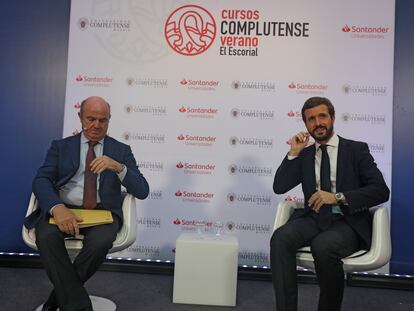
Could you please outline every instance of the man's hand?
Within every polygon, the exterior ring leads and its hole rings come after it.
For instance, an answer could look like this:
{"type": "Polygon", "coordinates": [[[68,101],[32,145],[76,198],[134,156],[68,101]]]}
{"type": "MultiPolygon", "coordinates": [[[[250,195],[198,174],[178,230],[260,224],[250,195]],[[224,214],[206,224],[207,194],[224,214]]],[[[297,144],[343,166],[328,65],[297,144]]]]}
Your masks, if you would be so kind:
{"type": "Polygon", "coordinates": [[[119,173],[123,170],[123,165],[109,157],[105,155],[104,155],[94,159],[91,163],[91,164],[90,168],[93,173],[98,174],[99,174],[108,169],[113,171],[117,173],[119,173]]]}
{"type": "Polygon", "coordinates": [[[310,197],[309,201],[309,205],[313,207],[312,209],[317,213],[318,213],[321,207],[325,204],[333,205],[337,204],[336,198],[334,193],[323,191],[317,191],[310,197]]]}
{"type": "Polygon", "coordinates": [[[63,204],[59,204],[53,208],[52,213],[55,221],[60,231],[70,235],[79,235],[79,229],[78,222],[82,222],[82,218],[79,217],[73,214],[73,212],[63,204]]]}
{"type": "Polygon", "coordinates": [[[299,132],[299,133],[292,137],[290,141],[290,148],[289,155],[292,156],[298,156],[301,151],[306,147],[309,141],[310,136],[308,132],[299,132]]]}

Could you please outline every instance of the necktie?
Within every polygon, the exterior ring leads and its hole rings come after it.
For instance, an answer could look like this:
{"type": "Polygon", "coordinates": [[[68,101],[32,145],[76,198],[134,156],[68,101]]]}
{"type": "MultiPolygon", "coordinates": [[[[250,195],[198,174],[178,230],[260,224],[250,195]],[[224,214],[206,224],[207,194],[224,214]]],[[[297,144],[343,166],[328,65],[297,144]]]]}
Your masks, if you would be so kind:
{"type": "MultiPolygon", "coordinates": [[[[327,145],[319,145],[322,152],[320,171],[320,187],[322,191],[332,192],[331,191],[330,166],[329,157],[327,150],[327,145]]],[[[318,224],[320,229],[325,230],[329,227],[332,221],[332,209],[331,205],[323,205],[319,211],[318,220],[318,224]]]]}
{"type": "Polygon", "coordinates": [[[95,157],[94,146],[98,143],[96,142],[88,141],[89,147],[87,152],[85,164],[84,181],[83,205],[84,209],[92,209],[96,207],[97,199],[97,175],[93,173],[90,169],[90,165],[93,160],[96,156],[95,157]]]}

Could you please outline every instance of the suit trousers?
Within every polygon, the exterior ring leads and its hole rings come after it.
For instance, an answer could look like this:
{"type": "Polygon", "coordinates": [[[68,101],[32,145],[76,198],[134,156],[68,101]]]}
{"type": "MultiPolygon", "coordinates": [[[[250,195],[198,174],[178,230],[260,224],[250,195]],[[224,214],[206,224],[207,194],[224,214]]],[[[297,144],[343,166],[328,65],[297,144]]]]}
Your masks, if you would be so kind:
{"type": "Polygon", "coordinates": [[[59,306],[60,310],[69,311],[81,310],[92,306],[87,292],[83,285],[98,269],[105,259],[108,252],[112,247],[113,243],[120,228],[120,221],[115,215],[113,223],[84,228],[80,228],[80,233],[84,236],[83,247],[72,263],[65,246],[64,239],[68,237],[65,233],[61,232],[56,225],[49,224],[48,217],[41,219],[36,226],[36,242],[41,260],[54,287],[48,301],[55,303],[59,306]]]}
{"type": "Polygon", "coordinates": [[[344,258],[359,250],[360,240],[356,232],[348,225],[343,217],[339,215],[335,216],[330,227],[326,230],[322,231],[318,226],[316,218],[311,214],[309,215],[291,220],[274,232],[270,244],[270,255],[272,278],[276,299],[276,309],[279,311],[296,311],[298,298],[296,262],[296,253],[298,249],[306,246],[310,246],[314,259],[316,274],[320,289],[318,311],[340,311],[344,288],[344,277],[343,264],[340,258],[344,258]]]}

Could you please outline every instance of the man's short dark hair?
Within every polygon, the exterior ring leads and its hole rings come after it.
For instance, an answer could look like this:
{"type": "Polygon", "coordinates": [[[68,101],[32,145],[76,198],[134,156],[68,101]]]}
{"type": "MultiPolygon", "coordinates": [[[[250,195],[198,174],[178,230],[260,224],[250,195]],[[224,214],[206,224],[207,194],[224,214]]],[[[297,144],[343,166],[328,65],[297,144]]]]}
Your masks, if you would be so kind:
{"type": "Polygon", "coordinates": [[[320,105],[325,105],[328,109],[329,114],[332,118],[335,117],[335,111],[334,107],[329,99],[324,97],[312,97],[305,101],[301,111],[303,121],[306,123],[306,121],[305,110],[310,109],[316,107],[320,105]]]}

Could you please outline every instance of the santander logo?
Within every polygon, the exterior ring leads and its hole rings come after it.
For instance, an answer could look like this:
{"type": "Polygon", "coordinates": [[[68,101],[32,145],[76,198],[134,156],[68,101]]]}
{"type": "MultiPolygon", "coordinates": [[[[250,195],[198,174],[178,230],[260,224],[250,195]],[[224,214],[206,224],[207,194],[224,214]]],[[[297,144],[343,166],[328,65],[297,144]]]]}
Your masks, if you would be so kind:
{"type": "Polygon", "coordinates": [[[296,88],[296,84],[292,82],[293,83],[291,83],[287,86],[291,89],[295,89],[296,88]]]}
{"type": "Polygon", "coordinates": [[[176,192],[175,191],[175,196],[180,197],[184,194],[179,190],[176,192]]]}
{"type": "Polygon", "coordinates": [[[185,166],[180,162],[176,164],[176,167],[181,169],[182,168],[185,166]]]}
{"type": "Polygon", "coordinates": [[[181,106],[179,110],[179,112],[183,113],[187,111],[184,106],[181,106]]]}
{"type": "Polygon", "coordinates": [[[180,83],[181,85],[185,85],[189,83],[188,82],[185,78],[181,80],[180,83]]]}
{"type": "Polygon", "coordinates": [[[389,27],[385,27],[379,26],[375,27],[365,26],[359,26],[353,25],[350,27],[346,24],[345,26],[341,28],[342,32],[349,33],[349,32],[354,33],[374,34],[383,34],[388,33],[389,29],[389,27]]]}
{"type": "Polygon", "coordinates": [[[79,74],[76,78],[76,81],[80,82],[83,81],[83,77],[80,75],[79,74]]]}
{"type": "Polygon", "coordinates": [[[212,14],[201,6],[193,5],[185,5],[178,8],[170,14],[165,24],[164,30],[164,34],[168,44],[174,51],[182,55],[189,56],[194,56],[203,53],[210,48],[216,36],[216,24],[212,14]]]}
{"type": "Polygon", "coordinates": [[[174,221],[173,219],[173,224],[178,225],[182,224],[181,223],[181,222],[177,217],[174,221]]]}
{"type": "Polygon", "coordinates": [[[177,140],[184,140],[185,138],[183,134],[179,134],[181,135],[177,136],[177,140]]]}

